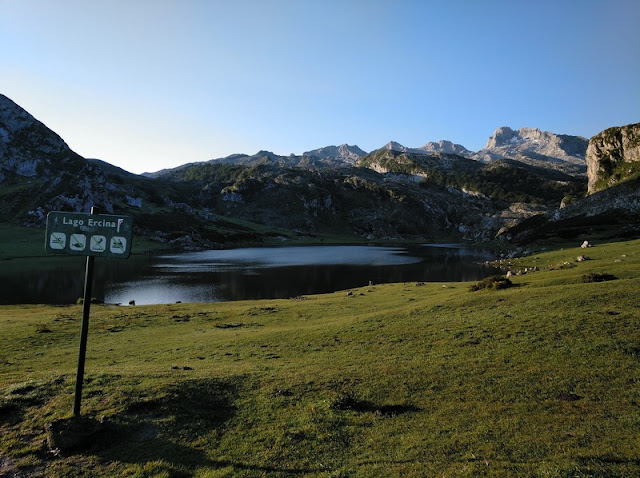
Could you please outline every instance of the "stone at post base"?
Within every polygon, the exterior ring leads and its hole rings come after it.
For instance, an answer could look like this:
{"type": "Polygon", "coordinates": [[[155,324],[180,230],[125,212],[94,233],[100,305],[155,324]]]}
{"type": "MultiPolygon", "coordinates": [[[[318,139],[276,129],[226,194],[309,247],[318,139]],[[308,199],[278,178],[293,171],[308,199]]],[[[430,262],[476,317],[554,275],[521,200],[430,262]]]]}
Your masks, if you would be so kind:
{"type": "Polygon", "coordinates": [[[50,452],[57,455],[67,455],[85,451],[104,441],[108,441],[113,434],[114,430],[111,424],[89,417],[82,416],[56,420],[46,425],[45,429],[47,436],[47,445],[50,452]]]}

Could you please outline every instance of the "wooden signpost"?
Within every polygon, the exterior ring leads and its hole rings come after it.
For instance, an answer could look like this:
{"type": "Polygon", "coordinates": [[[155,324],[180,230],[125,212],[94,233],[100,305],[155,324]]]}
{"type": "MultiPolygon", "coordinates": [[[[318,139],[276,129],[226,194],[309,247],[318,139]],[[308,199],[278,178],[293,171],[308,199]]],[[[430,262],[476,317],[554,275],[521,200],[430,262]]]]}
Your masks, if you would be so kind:
{"type": "Polygon", "coordinates": [[[60,212],[55,211],[48,214],[45,244],[46,251],[51,254],[82,255],[87,256],[85,274],[83,308],[83,313],[74,404],[74,415],[79,418],[80,414],[84,370],[93,279],[94,259],[98,257],[126,259],[130,256],[132,237],[132,218],[128,216],[108,215],[97,214],[97,208],[92,207],[91,214],[60,212]]]}

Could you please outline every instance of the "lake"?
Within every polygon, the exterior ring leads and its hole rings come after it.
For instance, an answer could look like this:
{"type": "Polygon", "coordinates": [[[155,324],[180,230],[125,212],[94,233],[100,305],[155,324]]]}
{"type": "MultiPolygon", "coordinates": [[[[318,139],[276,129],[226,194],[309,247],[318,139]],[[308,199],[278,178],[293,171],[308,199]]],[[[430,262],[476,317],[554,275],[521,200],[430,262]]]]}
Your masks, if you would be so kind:
{"type": "MultiPolygon", "coordinates": [[[[499,270],[482,263],[493,256],[455,244],[427,245],[413,246],[296,246],[230,249],[180,253],[152,256],[133,256],[127,260],[96,260],[93,294],[100,302],[128,304],[133,299],[137,305],[182,302],[211,302],[248,299],[287,298],[303,295],[330,292],[380,283],[420,281],[452,282],[478,280],[499,270]]],[[[0,303],[38,303],[57,304],[74,303],[83,295],[84,273],[84,257],[49,257],[38,262],[26,261],[24,267],[16,267],[15,262],[0,274],[3,286],[0,290],[0,303]]]]}

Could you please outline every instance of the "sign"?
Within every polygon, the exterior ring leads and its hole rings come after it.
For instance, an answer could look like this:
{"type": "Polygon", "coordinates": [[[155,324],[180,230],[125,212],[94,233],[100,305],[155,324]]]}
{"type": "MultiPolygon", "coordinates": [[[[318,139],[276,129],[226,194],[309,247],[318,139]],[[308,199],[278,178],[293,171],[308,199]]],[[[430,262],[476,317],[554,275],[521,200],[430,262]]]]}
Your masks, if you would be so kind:
{"type": "Polygon", "coordinates": [[[90,256],[125,259],[129,257],[131,249],[133,220],[130,216],[91,214],[60,212],[50,212],[47,217],[46,241],[45,246],[48,253],[90,256]]]}

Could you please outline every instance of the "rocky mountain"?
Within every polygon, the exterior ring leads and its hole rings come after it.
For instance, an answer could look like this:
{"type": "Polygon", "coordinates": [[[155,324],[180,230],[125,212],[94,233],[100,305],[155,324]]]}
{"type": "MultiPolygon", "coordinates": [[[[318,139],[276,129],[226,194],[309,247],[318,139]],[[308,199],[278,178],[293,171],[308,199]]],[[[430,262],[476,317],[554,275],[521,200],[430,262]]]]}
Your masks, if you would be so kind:
{"type": "Polygon", "coordinates": [[[553,169],[573,175],[585,175],[586,165],[585,159],[588,140],[582,137],[567,135],[559,135],[533,128],[522,128],[515,130],[505,126],[497,129],[488,139],[486,146],[482,149],[476,152],[469,150],[462,145],[443,140],[436,142],[428,142],[424,146],[416,148],[407,147],[394,141],[389,142],[380,149],[405,153],[428,155],[433,153],[452,154],[483,162],[488,162],[504,159],[514,160],[526,164],[548,169],[553,169]]]}
{"type": "Polygon", "coordinates": [[[589,142],[586,155],[588,182],[588,196],[584,198],[576,198],[562,203],[560,208],[550,210],[521,222],[513,227],[503,231],[505,238],[518,242],[528,242],[557,236],[572,237],[585,232],[596,236],[616,231],[616,237],[636,237],[640,232],[640,123],[610,128],[592,137],[589,142]]]}
{"type": "Polygon", "coordinates": [[[17,214],[26,222],[42,220],[47,210],[81,210],[87,208],[89,204],[104,204],[107,211],[113,211],[113,199],[101,169],[90,163],[70,149],[62,138],[4,95],[0,95],[0,186],[4,185],[4,194],[0,194],[0,213],[13,217],[17,214]]]}
{"type": "Polygon", "coordinates": [[[339,146],[328,146],[309,151],[303,153],[303,156],[313,156],[322,159],[328,159],[336,161],[341,161],[348,164],[354,164],[359,157],[363,156],[367,153],[356,145],[343,144],[339,146]]]}
{"type": "Polygon", "coordinates": [[[49,173],[60,168],[66,169],[83,168],[83,159],[73,152],[59,136],[7,97],[0,94],[0,182],[8,175],[17,175],[27,177],[34,177],[49,173]]]}
{"type": "Polygon", "coordinates": [[[522,203],[546,204],[550,207],[560,204],[565,195],[582,195],[585,189],[585,180],[556,170],[529,165],[513,160],[503,159],[485,163],[453,154],[400,152],[383,148],[361,158],[356,164],[400,180],[428,185],[436,185],[468,194],[491,199],[494,203],[504,205],[515,202],[522,203]]]}
{"type": "Polygon", "coordinates": [[[619,127],[612,127],[592,137],[589,143],[586,155],[588,182],[588,193],[591,194],[604,189],[618,183],[640,175],[640,123],[619,127]]]}
{"type": "Polygon", "coordinates": [[[384,150],[406,153],[428,155],[435,153],[453,154],[470,158],[472,157],[474,153],[463,146],[444,140],[436,142],[427,142],[424,146],[416,148],[407,147],[395,141],[391,141],[379,149],[384,150]]]}
{"type": "Polygon", "coordinates": [[[313,168],[335,167],[347,164],[340,158],[329,156],[322,158],[316,156],[303,154],[302,156],[292,154],[287,156],[278,155],[270,151],[262,150],[253,155],[236,154],[223,158],[212,160],[209,162],[224,164],[229,164],[249,166],[270,165],[284,167],[313,168]]]}
{"type": "Polygon", "coordinates": [[[205,164],[225,164],[252,167],[264,165],[310,169],[343,167],[353,165],[358,158],[366,153],[358,147],[345,144],[338,146],[329,146],[306,152],[301,155],[280,156],[270,151],[262,150],[252,155],[242,154],[235,154],[222,158],[213,159],[209,161],[200,163],[190,163],[174,168],[151,173],[144,173],[144,176],[154,178],[173,178],[180,177],[191,167],[200,167],[205,164]]]}
{"type": "Polygon", "coordinates": [[[191,193],[187,185],[135,175],[97,159],[86,160],[71,150],[61,137],[5,96],[0,95],[0,221],[44,228],[47,212],[55,211],[89,212],[92,206],[97,206],[101,213],[127,214],[133,216],[135,235],[153,238],[173,245],[188,246],[195,243],[210,246],[231,241],[258,241],[265,235],[281,233],[259,225],[235,224],[208,211],[196,210],[187,202],[191,193]]]}
{"type": "Polygon", "coordinates": [[[441,140],[437,142],[428,142],[423,146],[416,149],[424,151],[428,153],[439,153],[454,154],[470,158],[474,153],[463,146],[462,145],[453,143],[445,140],[441,140]]]}
{"type": "MultiPolygon", "coordinates": [[[[359,147],[346,145],[321,148],[299,155],[280,156],[265,150],[252,155],[238,154],[146,175],[135,175],[97,159],[86,160],[70,150],[60,137],[3,95],[0,99],[0,221],[43,227],[46,214],[51,210],[88,211],[91,206],[99,206],[101,212],[133,215],[136,233],[179,247],[209,247],[241,241],[256,242],[275,236],[280,238],[337,234],[369,239],[482,240],[529,237],[529,231],[557,230],[568,221],[577,224],[590,210],[602,215],[621,206],[615,189],[624,186],[633,203],[633,179],[604,190],[609,205],[582,199],[586,192],[585,166],[579,164],[582,139],[532,130],[498,129],[482,153],[494,155],[482,162],[460,145],[442,141],[411,149],[394,142],[366,155],[359,147]],[[577,170],[565,170],[557,164],[573,166],[577,170]]],[[[635,157],[635,130],[630,133],[612,133],[594,147],[601,166],[616,157],[619,147],[635,157]]]]}
{"type": "Polygon", "coordinates": [[[534,128],[522,128],[515,130],[505,126],[497,129],[489,138],[485,147],[470,157],[474,159],[487,162],[492,160],[508,158],[529,164],[553,168],[573,174],[583,174],[586,167],[585,159],[588,140],[582,137],[567,135],[559,135],[534,128]]]}

